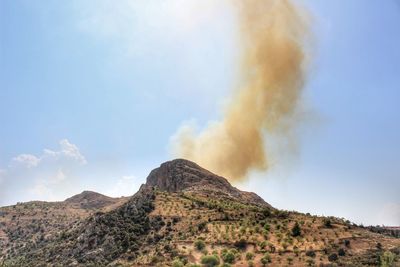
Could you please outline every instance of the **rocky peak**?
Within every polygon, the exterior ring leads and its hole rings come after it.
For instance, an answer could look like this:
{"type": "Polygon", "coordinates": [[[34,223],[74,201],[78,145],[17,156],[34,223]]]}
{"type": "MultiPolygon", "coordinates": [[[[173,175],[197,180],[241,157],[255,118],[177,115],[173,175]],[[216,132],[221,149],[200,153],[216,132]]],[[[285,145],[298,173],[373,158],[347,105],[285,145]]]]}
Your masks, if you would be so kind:
{"type": "Polygon", "coordinates": [[[216,175],[210,172],[193,162],[183,159],[177,159],[163,163],[160,167],[153,170],[147,178],[147,185],[154,186],[163,191],[174,192],[181,191],[192,187],[208,185],[209,186],[215,186],[219,188],[225,188],[230,187],[229,182],[224,178],[216,175]]]}
{"type": "Polygon", "coordinates": [[[234,187],[223,177],[217,175],[201,167],[195,163],[184,159],[177,159],[163,163],[160,167],[158,167],[152,171],[147,178],[146,185],[154,187],[162,191],[173,192],[186,192],[190,191],[199,192],[215,193],[240,200],[247,203],[260,204],[270,206],[263,199],[254,193],[246,192],[240,190],[234,187]]]}

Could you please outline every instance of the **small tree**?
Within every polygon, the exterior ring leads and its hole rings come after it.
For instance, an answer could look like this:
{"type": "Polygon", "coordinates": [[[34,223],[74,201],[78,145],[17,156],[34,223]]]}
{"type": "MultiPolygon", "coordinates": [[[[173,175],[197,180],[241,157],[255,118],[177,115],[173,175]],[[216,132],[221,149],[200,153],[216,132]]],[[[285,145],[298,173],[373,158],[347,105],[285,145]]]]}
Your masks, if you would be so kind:
{"type": "Polygon", "coordinates": [[[172,267],[184,267],[184,266],[183,262],[178,259],[175,259],[172,263],[172,267]]]}
{"type": "Polygon", "coordinates": [[[271,262],[271,255],[270,257],[269,253],[265,253],[263,257],[261,259],[261,261],[260,259],[262,265],[265,266],[269,263],[271,262]]]}
{"type": "Polygon", "coordinates": [[[254,254],[251,252],[247,252],[245,258],[246,256],[246,260],[248,260],[248,261],[253,259],[254,258],[254,254]]]}
{"type": "Polygon", "coordinates": [[[332,228],[332,223],[330,219],[329,218],[325,218],[323,222],[324,222],[324,226],[327,228],[332,228]]]}
{"type": "Polygon", "coordinates": [[[209,267],[213,267],[219,265],[220,261],[218,257],[215,255],[206,255],[208,256],[204,256],[201,258],[201,262],[204,266],[209,267]]]}
{"type": "Polygon", "coordinates": [[[225,263],[229,263],[231,264],[235,262],[235,254],[233,252],[229,251],[226,252],[222,254],[222,258],[225,263]]]}
{"type": "Polygon", "coordinates": [[[196,240],[194,244],[195,248],[200,251],[204,249],[205,248],[205,244],[204,241],[199,239],[200,240],[196,240]]]}
{"type": "Polygon", "coordinates": [[[300,226],[298,222],[296,222],[292,229],[292,236],[295,237],[296,237],[301,235],[301,230],[300,226]]]}

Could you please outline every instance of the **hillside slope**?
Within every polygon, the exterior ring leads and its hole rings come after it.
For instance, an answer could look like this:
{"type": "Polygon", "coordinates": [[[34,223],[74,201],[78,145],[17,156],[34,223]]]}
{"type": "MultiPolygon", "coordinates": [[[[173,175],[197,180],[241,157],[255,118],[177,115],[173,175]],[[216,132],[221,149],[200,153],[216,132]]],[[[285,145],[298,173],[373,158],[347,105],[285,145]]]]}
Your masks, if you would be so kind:
{"type": "Polygon", "coordinates": [[[47,218],[62,218],[62,223],[49,224],[28,212],[31,202],[11,207],[0,208],[0,226],[1,250],[0,263],[6,266],[53,266],[57,264],[64,266],[176,266],[200,264],[211,266],[217,262],[226,266],[285,266],[289,265],[298,266],[376,266],[386,259],[394,266],[399,266],[400,239],[372,232],[342,219],[330,217],[321,217],[275,209],[255,194],[241,191],[231,186],[225,178],[216,175],[189,161],[180,159],[164,163],[150,173],[145,184],[129,199],[116,199],[99,197],[94,192],[85,192],[64,202],[35,204],[35,213],[40,214],[47,214],[47,218]],[[89,213],[87,203],[91,203],[89,213]],[[65,209],[66,205],[75,209],[65,209]],[[93,197],[97,200],[93,206],[93,197]]]}

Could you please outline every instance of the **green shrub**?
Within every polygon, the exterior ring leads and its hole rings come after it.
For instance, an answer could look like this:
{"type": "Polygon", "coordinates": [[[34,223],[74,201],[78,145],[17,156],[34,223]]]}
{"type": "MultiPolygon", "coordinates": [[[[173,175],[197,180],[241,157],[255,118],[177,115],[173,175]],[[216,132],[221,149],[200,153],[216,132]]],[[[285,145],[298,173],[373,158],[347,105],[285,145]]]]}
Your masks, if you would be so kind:
{"type": "Polygon", "coordinates": [[[260,249],[265,249],[265,248],[268,244],[268,242],[264,241],[260,242],[259,245],[260,249]]]}
{"type": "Polygon", "coordinates": [[[379,258],[379,262],[381,267],[389,267],[393,266],[394,261],[395,259],[395,255],[389,251],[385,251],[379,258]]]}
{"type": "Polygon", "coordinates": [[[194,243],[195,248],[200,251],[204,249],[205,248],[205,244],[204,241],[199,239],[200,240],[196,240],[194,243]]]}
{"type": "Polygon", "coordinates": [[[215,255],[206,255],[208,256],[203,256],[201,259],[201,263],[206,267],[213,267],[219,265],[220,261],[218,257],[215,255]]]}
{"type": "Polygon", "coordinates": [[[330,219],[329,218],[325,218],[323,221],[325,227],[328,228],[332,228],[332,223],[330,219]]]}
{"type": "Polygon", "coordinates": [[[315,257],[316,255],[315,251],[313,250],[310,250],[306,251],[306,256],[311,257],[315,257]]]}
{"type": "Polygon", "coordinates": [[[262,257],[260,261],[261,261],[262,265],[265,266],[269,263],[271,262],[271,255],[270,257],[269,253],[265,253],[263,257],[262,257]]]}
{"type": "Polygon", "coordinates": [[[337,260],[338,259],[338,255],[336,253],[332,253],[332,254],[328,256],[328,260],[332,262],[337,260]]]}
{"type": "Polygon", "coordinates": [[[315,266],[315,262],[314,259],[310,258],[309,257],[306,261],[307,265],[310,266],[315,266]]]}
{"type": "Polygon", "coordinates": [[[234,248],[229,250],[231,251],[229,252],[231,252],[236,256],[240,254],[238,250],[234,248]]]}
{"type": "Polygon", "coordinates": [[[248,261],[253,259],[254,258],[254,254],[251,252],[247,252],[245,258],[246,256],[246,260],[248,260],[248,261]]]}
{"type": "Polygon", "coordinates": [[[301,230],[300,226],[298,222],[296,222],[292,229],[292,236],[295,237],[296,237],[301,235],[301,230]]]}
{"type": "Polygon", "coordinates": [[[231,263],[231,264],[235,262],[235,254],[233,252],[229,251],[226,251],[228,252],[222,254],[222,260],[226,263],[231,263]]]}
{"type": "Polygon", "coordinates": [[[178,259],[175,259],[172,263],[172,267],[184,267],[184,266],[183,262],[178,259]]]}
{"type": "Polygon", "coordinates": [[[199,231],[202,231],[206,229],[207,222],[206,224],[206,222],[202,222],[197,225],[199,226],[197,226],[199,231]]]}

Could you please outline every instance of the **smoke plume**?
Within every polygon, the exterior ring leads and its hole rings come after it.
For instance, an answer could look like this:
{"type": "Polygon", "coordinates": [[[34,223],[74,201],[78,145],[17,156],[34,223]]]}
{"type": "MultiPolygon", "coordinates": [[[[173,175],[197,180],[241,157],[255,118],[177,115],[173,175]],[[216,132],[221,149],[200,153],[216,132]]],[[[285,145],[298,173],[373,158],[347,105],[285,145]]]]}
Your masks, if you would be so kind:
{"type": "Polygon", "coordinates": [[[294,115],[301,95],[304,82],[304,66],[305,60],[304,43],[307,32],[305,20],[300,10],[288,0],[237,0],[235,4],[239,17],[241,60],[240,73],[241,71],[240,84],[233,94],[221,121],[211,124],[201,133],[197,134],[189,127],[182,127],[176,136],[175,147],[178,156],[192,160],[216,173],[231,179],[243,179],[251,169],[259,170],[266,170],[269,166],[269,151],[266,151],[266,133],[280,131],[284,123],[294,115]]]}

